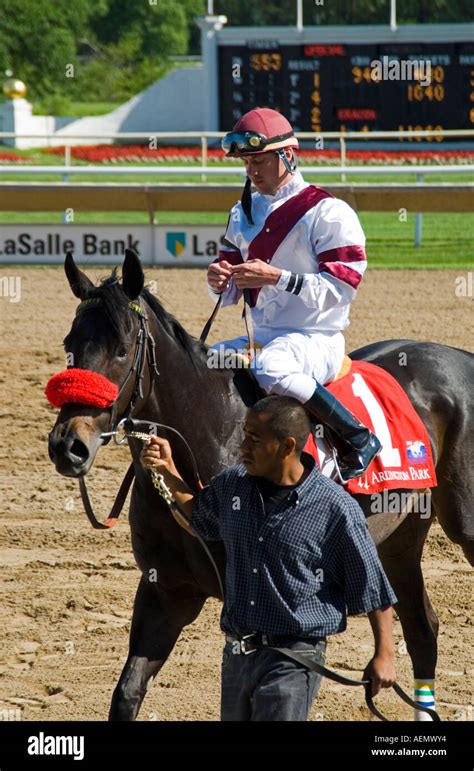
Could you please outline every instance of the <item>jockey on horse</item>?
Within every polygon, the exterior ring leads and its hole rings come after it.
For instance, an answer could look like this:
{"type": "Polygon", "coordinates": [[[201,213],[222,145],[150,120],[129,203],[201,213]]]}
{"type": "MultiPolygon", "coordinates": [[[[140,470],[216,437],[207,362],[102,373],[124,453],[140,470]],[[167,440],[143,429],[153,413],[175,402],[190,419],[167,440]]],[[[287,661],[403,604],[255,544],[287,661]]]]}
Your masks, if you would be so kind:
{"type": "MultiPolygon", "coordinates": [[[[329,427],[349,448],[338,460],[342,481],[361,476],[382,448],[376,436],[356,419],[323,385],[336,377],[344,360],[345,343],[342,331],[349,325],[349,310],[366,267],[365,237],[356,213],[348,204],[320,188],[306,183],[298,170],[295,150],[299,145],[291,125],[284,116],[272,109],[258,107],[243,115],[221,142],[227,157],[238,157],[244,160],[247,177],[241,201],[232,208],[219,258],[208,267],[207,282],[212,297],[221,296],[221,306],[236,304],[243,294],[250,307],[255,339],[262,349],[252,358],[251,368],[258,383],[265,392],[294,397],[312,414],[329,427]],[[251,194],[251,183],[258,191],[251,194]]],[[[247,338],[239,337],[212,346],[220,350],[244,350],[247,338]]]]}

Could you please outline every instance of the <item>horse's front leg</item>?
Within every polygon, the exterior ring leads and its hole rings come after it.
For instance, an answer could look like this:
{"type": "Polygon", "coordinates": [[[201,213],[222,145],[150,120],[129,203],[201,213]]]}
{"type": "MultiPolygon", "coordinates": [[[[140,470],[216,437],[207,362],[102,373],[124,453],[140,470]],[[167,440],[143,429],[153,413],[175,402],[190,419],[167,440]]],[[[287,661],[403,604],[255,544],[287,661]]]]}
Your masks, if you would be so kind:
{"type": "Polygon", "coordinates": [[[143,700],[151,682],[163,666],[171,652],[184,626],[192,622],[198,615],[204,603],[204,598],[174,598],[165,604],[146,579],[142,576],[136,593],[130,636],[130,644],[128,657],[113,695],[108,720],[121,721],[131,721],[136,719],[143,700]]]}

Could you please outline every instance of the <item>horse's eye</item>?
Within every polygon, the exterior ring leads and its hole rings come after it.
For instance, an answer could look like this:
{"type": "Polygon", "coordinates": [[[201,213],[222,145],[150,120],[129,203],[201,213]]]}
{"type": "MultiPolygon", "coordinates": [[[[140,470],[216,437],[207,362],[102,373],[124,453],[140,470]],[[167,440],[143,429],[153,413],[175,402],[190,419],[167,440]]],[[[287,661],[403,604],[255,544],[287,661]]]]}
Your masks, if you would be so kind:
{"type": "Polygon", "coordinates": [[[116,354],[118,358],[125,358],[127,355],[127,351],[125,347],[123,346],[122,346],[117,350],[117,354],[116,354]]]}

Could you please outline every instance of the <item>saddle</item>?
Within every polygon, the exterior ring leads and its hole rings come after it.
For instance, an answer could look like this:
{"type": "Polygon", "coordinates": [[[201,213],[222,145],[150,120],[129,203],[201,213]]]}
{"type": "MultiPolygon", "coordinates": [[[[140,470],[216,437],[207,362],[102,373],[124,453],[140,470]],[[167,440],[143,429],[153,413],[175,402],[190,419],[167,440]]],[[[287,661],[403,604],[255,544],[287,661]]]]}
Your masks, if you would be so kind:
{"type": "MultiPolygon", "coordinates": [[[[244,352],[236,352],[232,355],[235,360],[235,369],[240,367],[248,371],[249,369],[252,357],[247,350],[244,352]]],[[[352,362],[349,356],[345,354],[340,368],[334,379],[323,384],[326,386],[330,383],[338,380],[348,374],[350,370],[352,362]]],[[[255,349],[258,350],[262,348],[261,344],[255,343],[255,349]]],[[[249,371],[249,374],[253,377],[252,373],[249,371]]]]}

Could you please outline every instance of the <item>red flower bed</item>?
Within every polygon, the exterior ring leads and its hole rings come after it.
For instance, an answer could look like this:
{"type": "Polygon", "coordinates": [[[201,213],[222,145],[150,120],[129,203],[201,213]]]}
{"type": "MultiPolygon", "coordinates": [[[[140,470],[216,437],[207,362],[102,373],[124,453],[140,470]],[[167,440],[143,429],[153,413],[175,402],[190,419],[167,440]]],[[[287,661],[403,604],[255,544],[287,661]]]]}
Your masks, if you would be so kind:
{"type": "Polygon", "coordinates": [[[0,162],[28,162],[28,158],[18,155],[14,152],[0,152],[0,162]]]}
{"type": "MultiPolygon", "coordinates": [[[[197,146],[189,147],[162,146],[154,150],[145,145],[118,146],[114,145],[100,145],[98,146],[77,146],[71,148],[71,156],[75,159],[91,163],[148,162],[152,161],[164,163],[177,162],[201,162],[201,148],[197,146]]],[[[402,164],[413,165],[426,163],[437,164],[450,164],[474,162],[474,152],[469,150],[446,150],[439,147],[434,150],[348,150],[346,154],[347,160],[353,164],[402,164]]],[[[337,164],[340,157],[339,150],[311,150],[303,149],[298,153],[301,164],[337,164]]],[[[208,162],[224,160],[223,151],[219,148],[210,148],[207,152],[208,162]]],[[[64,148],[56,147],[43,150],[47,154],[64,155],[64,148]]]]}
{"type": "MultiPolygon", "coordinates": [[[[78,160],[98,163],[109,162],[113,163],[118,161],[127,162],[148,161],[152,160],[164,162],[179,161],[193,161],[201,159],[201,147],[176,147],[166,146],[153,149],[145,145],[99,145],[97,146],[77,146],[71,148],[71,156],[78,160]]],[[[223,154],[221,149],[216,148],[207,150],[208,160],[223,160],[223,154]]],[[[64,155],[64,148],[57,147],[44,150],[45,153],[64,155]]]]}

